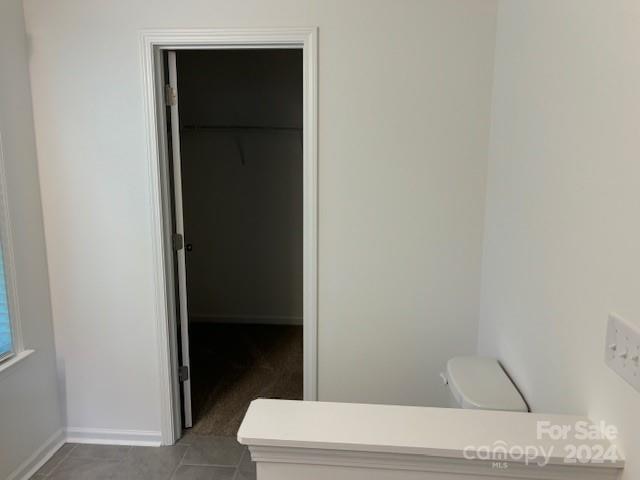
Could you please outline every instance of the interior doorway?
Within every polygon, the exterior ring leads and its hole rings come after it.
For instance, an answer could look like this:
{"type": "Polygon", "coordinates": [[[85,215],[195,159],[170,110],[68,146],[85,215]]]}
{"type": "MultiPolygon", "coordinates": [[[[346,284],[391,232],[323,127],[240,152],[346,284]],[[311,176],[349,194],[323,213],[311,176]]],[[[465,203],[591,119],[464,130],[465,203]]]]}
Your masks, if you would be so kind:
{"type": "Polygon", "coordinates": [[[164,50],[163,65],[167,82],[165,90],[168,149],[168,176],[173,229],[174,265],[179,375],[183,425],[198,434],[234,436],[250,401],[259,397],[303,399],[303,56],[300,48],[164,50]]]}
{"type": "Polygon", "coordinates": [[[318,77],[317,27],[288,27],[284,28],[197,29],[159,29],[143,31],[140,36],[143,88],[146,119],[150,203],[152,208],[151,231],[156,320],[155,336],[157,343],[160,388],[159,392],[162,444],[172,445],[183,433],[184,382],[180,383],[181,352],[178,335],[182,322],[178,315],[176,243],[174,219],[175,209],[172,200],[171,143],[171,132],[167,130],[169,111],[166,106],[168,77],[166,52],[188,50],[222,50],[299,49],[302,53],[302,96],[303,112],[302,127],[303,253],[302,307],[303,313],[303,396],[305,400],[317,400],[318,355],[317,351],[318,293],[318,171],[317,107],[318,77]]]}

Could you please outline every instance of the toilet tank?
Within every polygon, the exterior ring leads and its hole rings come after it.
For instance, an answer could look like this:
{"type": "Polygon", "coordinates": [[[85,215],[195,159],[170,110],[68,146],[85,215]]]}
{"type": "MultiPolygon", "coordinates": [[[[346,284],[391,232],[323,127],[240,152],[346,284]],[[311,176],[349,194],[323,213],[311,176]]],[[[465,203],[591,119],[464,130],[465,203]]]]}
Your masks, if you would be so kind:
{"type": "Polygon", "coordinates": [[[457,408],[529,412],[528,407],[519,391],[496,359],[487,357],[471,356],[452,357],[447,363],[446,379],[452,400],[452,406],[457,408]]]}

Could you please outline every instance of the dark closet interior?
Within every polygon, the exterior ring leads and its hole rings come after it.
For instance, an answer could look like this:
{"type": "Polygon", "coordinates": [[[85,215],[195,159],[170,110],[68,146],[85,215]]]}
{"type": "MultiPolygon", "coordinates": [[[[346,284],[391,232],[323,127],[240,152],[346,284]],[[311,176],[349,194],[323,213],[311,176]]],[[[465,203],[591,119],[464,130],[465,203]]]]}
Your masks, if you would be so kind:
{"type": "Polygon", "coordinates": [[[302,399],[302,241],[303,237],[302,172],[302,52],[298,49],[235,50],[177,51],[182,189],[191,369],[193,432],[200,434],[235,435],[249,402],[258,397],[302,399]]]}

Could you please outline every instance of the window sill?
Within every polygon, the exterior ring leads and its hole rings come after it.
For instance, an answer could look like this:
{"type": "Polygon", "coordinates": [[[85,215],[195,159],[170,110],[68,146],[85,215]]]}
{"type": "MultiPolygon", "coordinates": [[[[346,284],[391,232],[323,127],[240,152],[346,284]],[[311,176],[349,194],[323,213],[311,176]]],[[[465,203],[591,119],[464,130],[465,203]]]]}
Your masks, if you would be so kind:
{"type": "Polygon", "coordinates": [[[34,350],[24,350],[19,353],[8,359],[0,363],[0,379],[3,377],[16,366],[22,362],[25,359],[35,352],[34,350]]]}

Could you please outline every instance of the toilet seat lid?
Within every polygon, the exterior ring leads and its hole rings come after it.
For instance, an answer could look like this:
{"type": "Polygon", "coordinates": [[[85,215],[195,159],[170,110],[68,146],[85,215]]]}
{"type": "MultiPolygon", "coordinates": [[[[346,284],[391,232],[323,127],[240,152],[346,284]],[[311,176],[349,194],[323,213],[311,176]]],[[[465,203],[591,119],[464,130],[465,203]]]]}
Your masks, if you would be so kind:
{"type": "Polygon", "coordinates": [[[453,395],[462,408],[528,412],[528,407],[520,393],[496,358],[473,356],[462,356],[450,359],[447,363],[447,374],[449,386],[453,395]]]}

